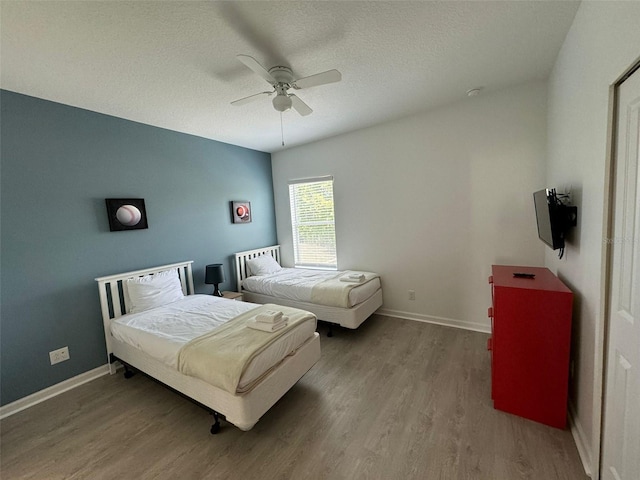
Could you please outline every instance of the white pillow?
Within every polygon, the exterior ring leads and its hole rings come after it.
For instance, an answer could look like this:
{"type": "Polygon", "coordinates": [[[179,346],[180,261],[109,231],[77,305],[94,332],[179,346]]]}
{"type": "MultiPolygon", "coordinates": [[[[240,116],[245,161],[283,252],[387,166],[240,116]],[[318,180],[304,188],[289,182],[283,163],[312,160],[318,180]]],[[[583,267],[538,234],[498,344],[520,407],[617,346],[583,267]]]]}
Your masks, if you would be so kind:
{"type": "Polygon", "coordinates": [[[173,269],[153,274],[126,280],[127,290],[130,302],[128,312],[133,313],[141,312],[153,308],[171,303],[184,298],[184,296],[178,274],[177,269],[173,269]]]}
{"type": "Polygon", "coordinates": [[[247,268],[250,275],[265,275],[269,274],[274,273],[282,269],[282,268],[277,262],[270,254],[266,254],[252,259],[247,259],[246,264],[247,268]]]}

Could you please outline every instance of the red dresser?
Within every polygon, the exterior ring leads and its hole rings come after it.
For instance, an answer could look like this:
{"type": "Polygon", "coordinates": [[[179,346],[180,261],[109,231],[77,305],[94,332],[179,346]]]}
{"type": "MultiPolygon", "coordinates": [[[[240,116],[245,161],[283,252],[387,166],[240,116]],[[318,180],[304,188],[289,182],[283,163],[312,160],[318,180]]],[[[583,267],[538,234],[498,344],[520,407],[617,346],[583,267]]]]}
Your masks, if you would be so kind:
{"type": "Polygon", "coordinates": [[[573,293],[547,268],[493,265],[489,282],[492,286],[492,305],[489,309],[489,316],[492,321],[492,335],[487,346],[491,350],[492,382],[492,397],[495,408],[562,429],[566,427],[571,324],[573,293]],[[526,273],[536,275],[532,278],[516,278],[513,273],[526,273]]]}

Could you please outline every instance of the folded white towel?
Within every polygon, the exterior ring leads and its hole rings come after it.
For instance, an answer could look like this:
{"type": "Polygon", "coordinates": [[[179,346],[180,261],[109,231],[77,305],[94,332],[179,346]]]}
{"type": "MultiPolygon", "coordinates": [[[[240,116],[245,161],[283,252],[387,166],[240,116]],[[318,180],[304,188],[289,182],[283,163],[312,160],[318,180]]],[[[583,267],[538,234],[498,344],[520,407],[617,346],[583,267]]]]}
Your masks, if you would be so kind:
{"type": "Polygon", "coordinates": [[[255,320],[251,321],[247,324],[247,327],[257,330],[268,332],[274,332],[283,328],[288,325],[288,317],[283,317],[279,322],[275,323],[266,323],[255,320]]]}
{"type": "Polygon", "coordinates": [[[365,275],[363,274],[351,274],[350,273],[349,278],[357,280],[361,282],[365,280],[365,275]]]}
{"type": "Polygon", "coordinates": [[[256,320],[260,322],[267,323],[275,323],[281,320],[283,316],[283,312],[279,311],[268,310],[256,315],[256,320]]]}
{"type": "Polygon", "coordinates": [[[364,282],[365,278],[364,274],[360,274],[362,275],[352,275],[344,276],[340,277],[340,281],[344,282],[353,283],[360,283],[364,282]]]}

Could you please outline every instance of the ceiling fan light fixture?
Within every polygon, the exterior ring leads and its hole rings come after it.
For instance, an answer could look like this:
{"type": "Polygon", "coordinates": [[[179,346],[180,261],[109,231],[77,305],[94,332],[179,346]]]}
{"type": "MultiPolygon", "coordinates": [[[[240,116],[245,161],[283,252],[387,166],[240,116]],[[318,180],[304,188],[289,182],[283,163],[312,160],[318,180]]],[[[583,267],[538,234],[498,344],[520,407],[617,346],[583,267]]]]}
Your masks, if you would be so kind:
{"type": "Polygon", "coordinates": [[[272,102],[275,109],[280,112],[283,112],[290,109],[292,105],[292,101],[289,96],[285,95],[278,94],[274,98],[272,102]]]}

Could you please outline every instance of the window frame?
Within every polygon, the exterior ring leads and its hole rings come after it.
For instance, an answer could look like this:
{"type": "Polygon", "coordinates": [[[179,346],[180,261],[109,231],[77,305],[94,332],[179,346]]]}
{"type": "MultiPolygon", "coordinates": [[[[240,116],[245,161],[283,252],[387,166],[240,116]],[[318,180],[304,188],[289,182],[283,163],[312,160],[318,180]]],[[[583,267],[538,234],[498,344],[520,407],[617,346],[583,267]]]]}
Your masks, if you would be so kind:
{"type": "MultiPolygon", "coordinates": [[[[307,178],[288,180],[289,206],[289,212],[290,216],[295,268],[300,268],[324,270],[337,270],[337,253],[335,221],[335,209],[334,180],[333,176],[323,176],[307,178]],[[313,184],[316,183],[329,183],[331,191],[331,220],[301,221],[297,211],[300,204],[296,195],[296,186],[313,184]],[[328,255],[332,256],[332,261],[305,261],[304,255],[300,253],[301,248],[300,237],[300,226],[321,226],[319,225],[331,226],[331,232],[327,238],[331,243],[328,247],[328,255]]],[[[318,193],[321,193],[320,188],[318,193]]]]}

